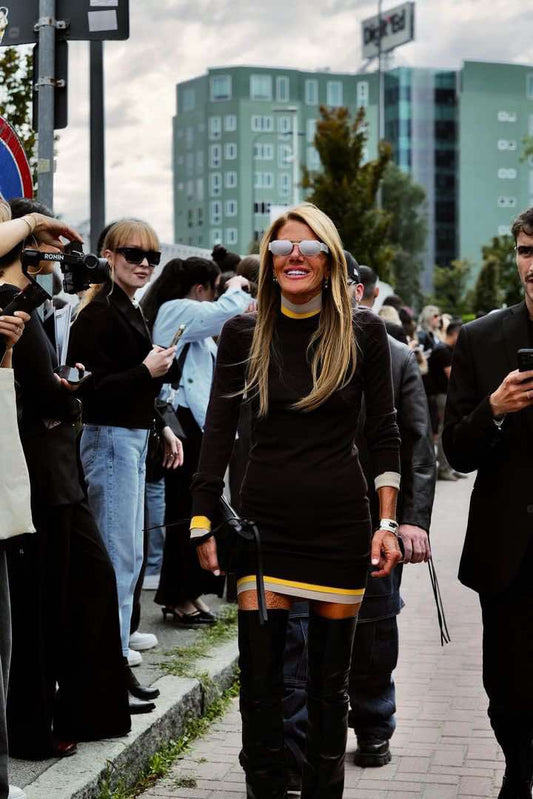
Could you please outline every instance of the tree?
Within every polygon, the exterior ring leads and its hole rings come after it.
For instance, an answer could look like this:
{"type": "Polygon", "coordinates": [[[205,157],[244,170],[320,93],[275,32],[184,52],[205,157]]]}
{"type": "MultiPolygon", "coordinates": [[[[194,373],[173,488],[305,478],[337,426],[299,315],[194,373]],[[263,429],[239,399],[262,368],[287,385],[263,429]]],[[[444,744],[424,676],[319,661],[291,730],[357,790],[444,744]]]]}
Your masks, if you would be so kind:
{"type": "Polygon", "coordinates": [[[419,278],[422,267],[421,255],[424,249],[427,237],[426,194],[422,186],[413,182],[409,174],[404,172],[395,164],[390,162],[385,170],[383,182],[383,208],[391,214],[391,221],[389,229],[389,239],[395,247],[393,262],[394,284],[395,290],[407,304],[419,304],[421,299],[419,278]]]}
{"type": "Polygon", "coordinates": [[[470,311],[468,300],[467,289],[468,278],[471,270],[471,264],[466,260],[454,260],[448,267],[435,266],[434,275],[434,285],[435,293],[434,300],[442,312],[459,316],[470,311]]]}
{"type": "Polygon", "coordinates": [[[473,311],[477,314],[486,313],[501,306],[502,300],[502,292],[500,286],[499,264],[497,259],[492,254],[485,259],[477,280],[473,295],[473,311]]]}
{"type": "Polygon", "coordinates": [[[522,162],[533,156],[533,136],[527,135],[522,138],[522,142],[523,148],[522,153],[520,159],[522,162]]]}
{"type": "Polygon", "coordinates": [[[37,161],[35,151],[36,135],[32,127],[33,71],[32,54],[22,52],[14,47],[0,48],[0,114],[12,125],[20,139],[33,171],[35,183],[37,161]]]}
{"type": "Polygon", "coordinates": [[[346,249],[353,253],[359,262],[372,266],[383,280],[389,281],[393,278],[392,265],[395,251],[387,236],[392,214],[376,207],[376,199],[379,186],[391,157],[391,145],[380,141],[377,160],[365,161],[365,148],[367,137],[364,116],[364,109],[360,109],[352,124],[347,108],[329,109],[321,106],[321,118],[318,123],[314,142],[322,164],[322,171],[312,173],[304,168],[303,187],[311,190],[307,199],[326,212],[338,229],[346,249]]]}
{"type": "Polygon", "coordinates": [[[514,251],[514,241],[512,236],[501,236],[497,237],[493,237],[490,244],[482,248],[483,261],[486,262],[491,258],[495,259],[498,267],[499,285],[501,292],[501,297],[500,304],[504,304],[508,306],[518,303],[523,299],[523,292],[516,265],[514,251]]]}

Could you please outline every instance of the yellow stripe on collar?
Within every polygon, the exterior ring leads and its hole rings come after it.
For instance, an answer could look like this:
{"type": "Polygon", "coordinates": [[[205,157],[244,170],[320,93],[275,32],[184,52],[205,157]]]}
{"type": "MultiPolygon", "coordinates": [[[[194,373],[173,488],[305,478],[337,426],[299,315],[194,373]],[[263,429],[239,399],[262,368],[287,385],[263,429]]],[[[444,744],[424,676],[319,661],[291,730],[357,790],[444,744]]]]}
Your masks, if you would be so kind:
{"type": "Polygon", "coordinates": [[[321,307],[314,310],[303,313],[297,313],[293,311],[282,305],[281,306],[281,313],[286,316],[290,318],[297,319],[304,319],[312,317],[320,313],[321,307]]]}

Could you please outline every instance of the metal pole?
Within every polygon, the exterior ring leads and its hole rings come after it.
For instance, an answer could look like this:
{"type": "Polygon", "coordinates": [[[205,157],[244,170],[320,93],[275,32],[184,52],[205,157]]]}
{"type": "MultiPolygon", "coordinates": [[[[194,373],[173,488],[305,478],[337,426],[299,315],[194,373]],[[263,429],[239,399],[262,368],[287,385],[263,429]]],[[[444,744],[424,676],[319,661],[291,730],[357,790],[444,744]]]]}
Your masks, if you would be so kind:
{"type": "Polygon", "coordinates": [[[56,4],[55,0],[39,0],[39,19],[38,23],[39,37],[38,75],[37,81],[38,95],[38,200],[53,209],[54,139],[54,114],[55,48],[56,22],[55,18],[56,4]]]}
{"type": "MultiPolygon", "coordinates": [[[[378,123],[377,127],[378,139],[378,154],[379,152],[379,142],[384,139],[384,89],[383,66],[382,41],[382,0],[378,0],[378,123]]],[[[382,190],[381,183],[378,189],[376,200],[378,208],[382,208],[382,190]]]]}
{"type": "Polygon", "coordinates": [[[103,58],[103,41],[90,41],[90,230],[91,252],[95,253],[99,236],[105,225],[105,148],[104,125],[104,81],[103,58]]]}
{"type": "Polygon", "coordinates": [[[293,203],[295,206],[299,204],[299,152],[298,129],[298,111],[297,107],[292,108],[293,114],[292,140],[293,142],[293,203]]]}

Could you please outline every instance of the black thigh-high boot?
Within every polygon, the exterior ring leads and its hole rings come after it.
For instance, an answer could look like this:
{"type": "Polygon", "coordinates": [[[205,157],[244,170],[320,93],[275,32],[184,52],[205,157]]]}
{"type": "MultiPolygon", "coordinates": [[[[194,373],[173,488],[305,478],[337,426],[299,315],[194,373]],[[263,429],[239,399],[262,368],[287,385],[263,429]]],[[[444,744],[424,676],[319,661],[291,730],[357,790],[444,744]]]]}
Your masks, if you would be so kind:
{"type": "Polygon", "coordinates": [[[503,750],[506,762],[506,768],[503,783],[497,799],[531,799],[532,795],[533,771],[533,732],[529,724],[520,724],[519,719],[513,723],[503,723],[491,719],[499,743],[503,750]]]}
{"type": "Polygon", "coordinates": [[[269,610],[267,623],[260,625],[257,611],[239,610],[238,617],[239,660],[240,672],[240,710],[242,721],[242,748],[240,761],[246,775],[247,799],[286,799],[286,773],[283,740],[282,696],[283,692],[283,656],[288,616],[288,610],[269,610]]]}
{"type": "Polygon", "coordinates": [[[328,619],[311,612],[309,624],[308,648],[308,722],[306,755],[304,763],[301,799],[339,799],[343,796],[344,780],[344,766],[347,736],[348,708],[348,683],[353,642],[357,618],[328,619]]]}

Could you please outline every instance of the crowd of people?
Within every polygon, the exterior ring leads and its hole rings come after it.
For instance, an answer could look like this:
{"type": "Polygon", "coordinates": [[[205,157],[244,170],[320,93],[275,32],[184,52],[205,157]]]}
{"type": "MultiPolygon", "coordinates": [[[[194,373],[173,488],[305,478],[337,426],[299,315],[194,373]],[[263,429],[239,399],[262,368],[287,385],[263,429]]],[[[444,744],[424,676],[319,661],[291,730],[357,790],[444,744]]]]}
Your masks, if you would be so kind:
{"type": "MultiPolygon", "coordinates": [[[[484,679],[491,722],[507,761],[500,799],[530,798],[533,773],[533,718],[527,682],[533,648],[531,585],[527,569],[531,545],[530,454],[533,371],[517,371],[516,350],[533,346],[533,208],[518,217],[512,229],[526,302],[466,325],[427,305],[417,318],[397,294],[387,297],[375,313],[380,288],[377,274],[343,249],[338,232],[326,213],[305,202],[277,218],[263,237],[260,255],[242,258],[217,245],[210,258],[171,259],[150,283],[161,256],[156,232],[146,221],[120,218],[101,231],[99,253],[109,265],[105,278],[82,293],[70,330],[67,363],[78,376],[63,375],[49,327],[36,310],[0,315],[3,466],[0,542],[0,799],[24,799],[24,791],[8,784],[7,754],[30,759],[75,755],[77,742],[127,735],[133,714],[153,711],[159,691],[138,681],[132,669],[158,638],[140,630],[140,590],[150,588],[166,622],[195,629],[216,622],[206,595],[226,593],[237,601],[243,765],[248,799],[283,799],[294,789],[305,799],[342,798],[348,727],[356,733],[355,763],[366,768],[388,764],[396,710],[393,673],[399,656],[397,620],[403,564],[430,561],[429,531],[436,479],[453,480],[478,469],[459,579],[480,593],[484,627],[484,679]],[[215,534],[226,476],[232,506],[258,526],[264,573],[259,583],[254,545],[243,548],[232,583],[219,567],[215,534]],[[513,524],[516,545],[503,548],[504,531],[513,524]],[[263,584],[267,621],[259,610],[263,584]]],[[[53,271],[53,260],[25,262],[25,250],[59,253],[65,241],[82,242],[77,232],[35,201],[18,199],[0,205],[0,308],[6,308],[40,275],[53,271]]]]}

